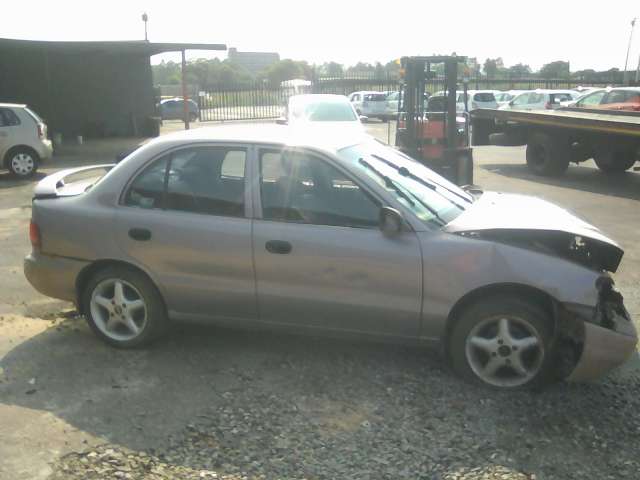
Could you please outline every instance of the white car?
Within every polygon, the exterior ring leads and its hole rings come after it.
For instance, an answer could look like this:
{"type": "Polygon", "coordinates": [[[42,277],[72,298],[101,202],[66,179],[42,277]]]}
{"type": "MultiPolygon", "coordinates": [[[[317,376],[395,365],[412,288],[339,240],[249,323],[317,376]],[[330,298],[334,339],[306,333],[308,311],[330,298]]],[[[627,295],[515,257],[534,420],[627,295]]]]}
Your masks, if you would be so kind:
{"type": "Polygon", "coordinates": [[[386,106],[385,119],[394,119],[397,117],[398,113],[400,95],[400,91],[395,91],[387,93],[386,102],[386,106]]]}
{"type": "Polygon", "coordinates": [[[523,93],[528,91],[526,90],[510,90],[508,91],[502,91],[494,95],[498,104],[498,107],[500,107],[507,104],[517,96],[523,93]]]}
{"type": "MultiPolygon", "coordinates": [[[[497,109],[498,105],[495,96],[495,94],[500,92],[495,90],[467,90],[467,104],[465,109],[464,92],[461,90],[457,91],[456,106],[456,110],[459,112],[470,111],[481,108],[490,109],[497,109]]],[[[437,97],[442,97],[447,95],[447,91],[438,91],[432,96],[437,97]]]]}
{"type": "Polygon", "coordinates": [[[346,96],[329,94],[303,94],[291,96],[288,101],[286,111],[286,117],[278,120],[277,123],[286,124],[293,126],[317,128],[321,126],[330,127],[350,128],[359,132],[364,132],[364,127],[361,122],[360,118],[346,96]]]}
{"type": "Polygon", "coordinates": [[[563,106],[563,102],[572,102],[577,96],[577,92],[570,90],[545,90],[539,89],[532,91],[524,92],[517,96],[507,104],[499,108],[502,110],[534,110],[557,109],[563,106]]]}
{"type": "Polygon", "coordinates": [[[17,177],[29,177],[36,172],[40,162],[50,159],[53,153],[52,143],[47,137],[47,127],[39,116],[24,104],[18,104],[0,103],[0,168],[8,170],[17,177]]]}
{"type": "Polygon", "coordinates": [[[348,98],[358,114],[370,118],[378,118],[382,120],[386,120],[387,108],[387,96],[385,92],[373,91],[358,91],[350,94],[348,98]]]}

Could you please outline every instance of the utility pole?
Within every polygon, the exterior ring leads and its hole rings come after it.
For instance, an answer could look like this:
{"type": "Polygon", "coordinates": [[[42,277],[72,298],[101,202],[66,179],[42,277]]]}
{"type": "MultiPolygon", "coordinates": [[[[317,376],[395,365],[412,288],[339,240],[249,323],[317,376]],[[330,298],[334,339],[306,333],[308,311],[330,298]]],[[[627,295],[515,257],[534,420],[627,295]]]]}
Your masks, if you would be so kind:
{"type": "Polygon", "coordinates": [[[145,41],[148,41],[147,27],[148,17],[147,13],[145,11],[142,15],[142,20],[144,23],[144,35],[145,41]]]}
{"type": "Polygon", "coordinates": [[[626,57],[624,70],[623,77],[623,84],[628,85],[628,75],[627,71],[628,61],[630,51],[632,43],[633,34],[635,25],[637,18],[638,17],[634,17],[631,22],[631,28],[629,40],[626,57]]]}

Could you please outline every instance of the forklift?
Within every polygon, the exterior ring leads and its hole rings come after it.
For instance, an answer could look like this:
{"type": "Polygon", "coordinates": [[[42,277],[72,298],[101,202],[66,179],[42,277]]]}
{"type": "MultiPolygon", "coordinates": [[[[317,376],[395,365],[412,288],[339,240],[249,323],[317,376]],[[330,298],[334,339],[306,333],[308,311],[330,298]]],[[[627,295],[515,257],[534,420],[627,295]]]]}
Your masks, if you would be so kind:
{"type": "MultiPolygon", "coordinates": [[[[469,130],[470,125],[468,112],[457,112],[457,99],[458,63],[464,62],[467,57],[453,56],[417,56],[401,58],[401,71],[400,96],[396,134],[396,146],[406,154],[419,161],[457,185],[473,185],[473,161],[469,130]],[[427,98],[426,84],[443,82],[444,95],[427,98]]],[[[464,104],[466,107],[466,82],[464,88],[464,104]]]]}

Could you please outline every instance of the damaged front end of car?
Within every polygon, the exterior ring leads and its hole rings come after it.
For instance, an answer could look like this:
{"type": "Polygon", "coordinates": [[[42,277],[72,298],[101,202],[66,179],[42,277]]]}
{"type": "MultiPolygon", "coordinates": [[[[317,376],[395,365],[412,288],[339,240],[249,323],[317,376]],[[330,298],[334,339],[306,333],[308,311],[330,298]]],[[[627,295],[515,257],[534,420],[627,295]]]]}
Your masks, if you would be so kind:
{"type": "Polygon", "coordinates": [[[598,300],[595,307],[566,303],[557,306],[557,334],[556,338],[559,372],[560,376],[570,381],[585,381],[595,379],[622,364],[635,352],[638,339],[636,330],[629,313],[625,308],[622,294],[616,290],[612,278],[603,274],[596,282],[595,288],[598,292],[598,300]]]}

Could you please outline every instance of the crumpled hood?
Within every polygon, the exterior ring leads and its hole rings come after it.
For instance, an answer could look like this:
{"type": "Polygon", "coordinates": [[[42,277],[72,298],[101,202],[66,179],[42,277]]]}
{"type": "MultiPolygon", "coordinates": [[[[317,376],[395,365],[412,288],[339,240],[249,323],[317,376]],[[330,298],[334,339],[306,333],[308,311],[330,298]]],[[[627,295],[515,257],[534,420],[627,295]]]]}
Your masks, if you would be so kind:
{"type": "Polygon", "coordinates": [[[567,245],[568,250],[574,250],[586,242],[591,251],[589,266],[615,272],[622,258],[624,252],[617,243],[605,235],[597,228],[557,205],[535,197],[521,195],[492,192],[485,192],[470,208],[444,227],[444,231],[463,234],[477,234],[481,237],[497,239],[504,238],[517,238],[519,244],[528,239],[532,242],[554,243],[553,247],[556,252],[563,239],[576,243],[576,237],[579,237],[578,247],[567,245]]]}

